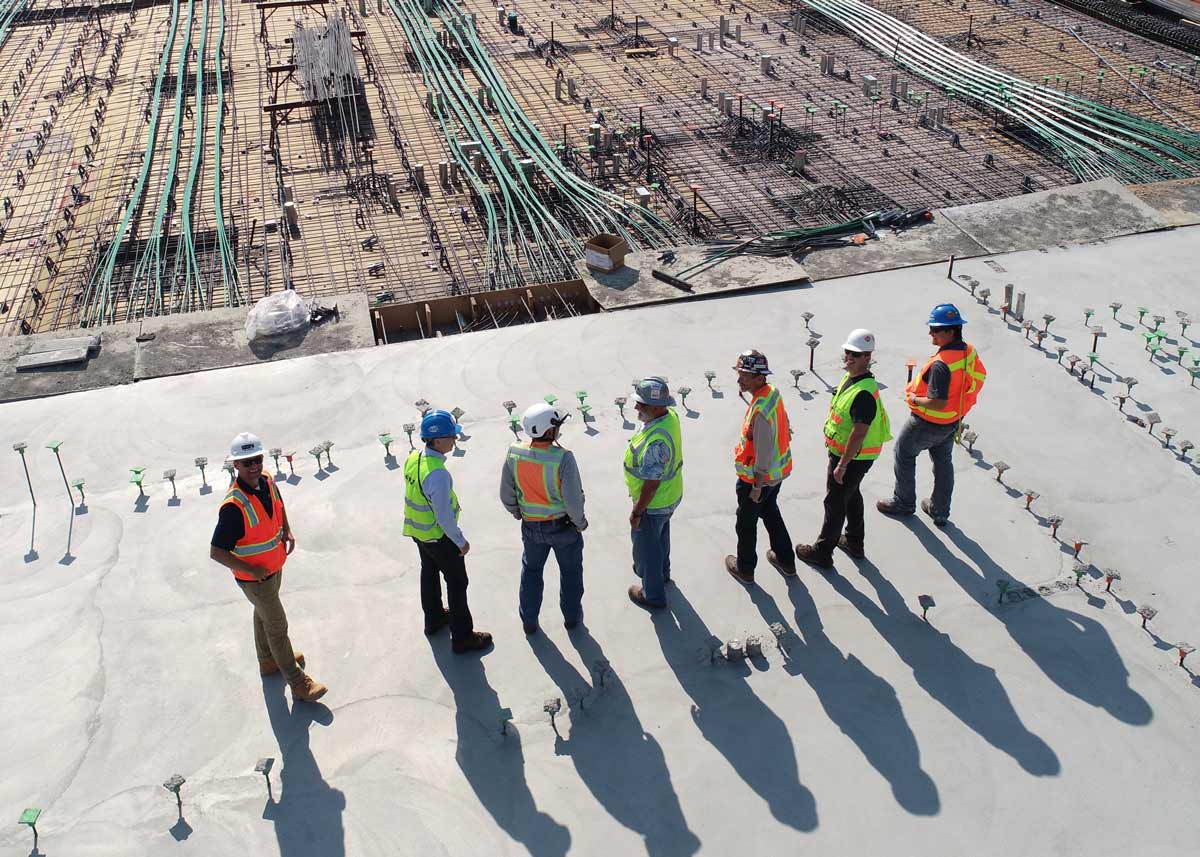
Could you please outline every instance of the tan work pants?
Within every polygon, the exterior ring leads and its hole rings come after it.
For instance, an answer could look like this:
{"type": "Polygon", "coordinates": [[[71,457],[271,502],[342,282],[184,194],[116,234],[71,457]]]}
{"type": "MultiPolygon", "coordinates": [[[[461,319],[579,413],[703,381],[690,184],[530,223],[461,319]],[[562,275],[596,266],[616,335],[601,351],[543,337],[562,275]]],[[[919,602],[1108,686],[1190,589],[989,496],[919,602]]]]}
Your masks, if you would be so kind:
{"type": "Polygon", "coordinates": [[[296,662],[288,634],[288,622],[279,594],[283,572],[279,572],[264,580],[258,581],[237,580],[238,585],[254,607],[253,626],[257,656],[260,661],[273,659],[290,685],[299,682],[304,674],[296,662]]]}

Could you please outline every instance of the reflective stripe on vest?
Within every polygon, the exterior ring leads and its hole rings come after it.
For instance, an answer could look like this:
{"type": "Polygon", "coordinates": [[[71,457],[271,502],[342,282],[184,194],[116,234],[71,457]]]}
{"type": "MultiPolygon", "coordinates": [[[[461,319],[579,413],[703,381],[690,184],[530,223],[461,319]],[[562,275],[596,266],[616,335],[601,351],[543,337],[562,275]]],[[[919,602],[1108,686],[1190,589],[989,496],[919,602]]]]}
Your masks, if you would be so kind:
{"type": "Polygon", "coordinates": [[[780,394],[772,385],[764,385],[755,395],[746,413],[742,427],[740,439],[734,454],[735,469],[740,480],[751,482],[755,480],[754,470],[756,455],[753,440],[753,422],[756,415],[761,413],[768,421],[774,436],[774,462],[767,472],[768,481],[780,481],[791,473],[792,459],[790,448],[790,430],[788,416],[780,394]]]}
{"type": "Polygon", "coordinates": [[[938,410],[923,406],[909,405],[911,411],[926,421],[938,424],[951,424],[963,418],[974,405],[987,375],[986,369],[973,346],[967,344],[962,356],[953,362],[946,359],[944,349],[932,356],[906,387],[906,392],[922,397],[927,397],[928,384],[924,379],[931,366],[938,361],[944,363],[951,372],[951,379],[947,395],[948,410],[938,410]],[[949,409],[952,402],[954,408],[949,409]]]}
{"type": "MultiPolygon", "coordinates": [[[[402,533],[406,536],[411,536],[421,541],[434,541],[444,536],[446,532],[438,525],[434,510],[424,493],[422,487],[423,479],[432,471],[445,469],[444,459],[428,456],[420,449],[411,451],[404,464],[405,488],[405,513],[402,533]]],[[[451,489],[450,498],[456,521],[459,517],[460,507],[455,492],[451,489]]]]}
{"type": "Polygon", "coordinates": [[[561,494],[560,468],[565,452],[561,447],[550,445],[533,446],[531,442],[512,444],[508,451],[508,463],[511,468],[515,483],[518,503],[523,518],[527,520],[548,520],[563,517],[567,510],[561,494]]]}
{"type": "Polygon", "coordinates": [[[873,395],[876,405],[876,414],[863,440],[862,447],[853,460],[869,460],[878,458],[886,441],[891,440],[890,420],[880,398],[876,378],[862,378],[848,387],[844,386],[850,377],[844,374],[830,404],[830,413],[824,428],[826,444],[830,451],[839,455],[844,454],[853,428],[850,411],[854,401],[860,392],[866,391],[873,395]]]}
{"type": "MultiPolygon", "coordinates": [[[[230,552],[248,564],[273,574],[281,570],[286,560],[287,552],[283,537],[283,504],[277,488],[268,477],[267,482],[271,493],[272,505],[271,515],[267,514],[265,507],[256,495],[243,492],[235,482],[227,492],[221,506],[230,504],[239,508],[243,515],[244,533],[230,552]]],[[[233,574],[238,580],[253,581],[259,579],[243,571],[234,570],[233,574]]]]}
{"type": "Polygon", "coordinates": [[[683,495],[683,482],[682,469],[683,465],[680,426],[678,415],[673,409],[668,409],[667,414],[650,425],[644,426],[630,438],[624,460],[625,478],[629,496],[636,502],[640,495],[644,480],[637,475],[641,472],[643,455],[651,442],[661,440],[667,444],[670,454],[669,469],[664,475],[647,508],[652,509],[667,508],[679,502],[683,495]]]}

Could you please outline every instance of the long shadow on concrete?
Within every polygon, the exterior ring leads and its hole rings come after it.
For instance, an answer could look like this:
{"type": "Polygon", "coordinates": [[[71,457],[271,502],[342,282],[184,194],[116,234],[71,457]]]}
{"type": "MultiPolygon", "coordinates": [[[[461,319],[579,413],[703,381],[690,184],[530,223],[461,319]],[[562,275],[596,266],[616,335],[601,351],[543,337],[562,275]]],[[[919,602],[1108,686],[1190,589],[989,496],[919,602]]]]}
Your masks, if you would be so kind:
{"type": "Polygon", "coordinates": [[[456,761],[477,797],[501,829],[524,846],[532,857],[564,857],[570,848],[571,837],[568,829],[537,808],[526,779],[521,737],[513,724],[508,724],[506,737],[499,738],[501,705],[497,694],[487,681],[484,664],[477,655],[456,656],[445,641],[433,639],[431,645],[435,660],[454,696],[457,737],[456,761]]]}
{"type": "Polygon", "coordinates": [[[1043,740],[1024,726],[994,670],[976,661],[955,645],[948,635],[927,624],[911,611],[896,588],[882,576],[878,568],[868,560],[859,560],[857,564],[862,575],[878,594],[882,607],[855,589],[849,581],[839,576],[831,578],[833,588],[859,610],[884,640],[911,669],[918,684],[948,711],[994,747],[1010,756],[1027,772],[1036,776],[1055,776],[1062,769],[1056,754],[1043,740]]]}
{"type": "Polygon", "coordinates": [[[721,753],[738,774],[768,805],[773,816],[782,823],[801,831],[813,831],[819,825],[814,794],[800,782],[792,739],[783,720],[754,694],[747,681],[749,671],[744,665],[722,664],[715,668],[697,660],[697,645],[713,636],[676,584],[668,592],[668,609],[654,613],[652,621],[664,655],[681,686],[693,702],[692,717],[705,739],[721,753]]]}
{"type": "Polygon", "coordinates": [[[262,817],[274,823],[280,857],[342,857],[345,853],[343,818],[346,802],[343,793],[326,783],[310,748],[309,730],[314,721],[324,726],[333,722],[333,713],[320,703],[294,703],[289,712],[282,679],[277,676],[263,680],[263,694],[271,726],[280,749],[282,762],[280,799],[276,801],[269,795],[262,817]]]}
{"type": "MultiPolygon", "coordinates": [[[[700,849],[700,841],[687,826],[660,745],[643,728],[626,689],[615,672],[607,671],[591,685],[563,656],[551,640],[540,633],[528,639],[532,649],[545,670],[570,703],[570,730],[568,739],[556,738],[555,753],[570,757],[582,782],[615,820],[642,836],[649,857],[689,857],[700,849]]],[[[571,641],[585,663],[594,664],[605,656],[598,642],[582,626],[571,633],[571,641]]]]}
{"type": "MultiPolygon", "coordinates": [[[[788,633],[782,642],[785,650],[785,671],[792,675],[802,675],[813,689],[827,715],[860,750],[865,758],[887,781],[898,804],[913,815],[936,815],[940,810],[940,800],[936,784],[921,767],[919,748],[892,686],[871,671],[854,654],[844,655],[826,635],[814,602],[802,582],[796,579],[789,581],[789,597],[793,605],[796,628],[803,637],[788,633]]],[[[792,630],[772,597],[758,586],[750,588],[751,597],[767,624],[779,623],[792,630]]]]}
{"type": "Polygon", "coordinates": [[[997,563],[974,541],[953,525],[945,528],[949,539],[976,567],[971,566],[955,555],[921,522],[909,518],[904,520],[931,557],[941,564],[960,587],[1003,624],[1014,641],[1053,682],[1066,692],[1089,704],[1105,710],[1118,720],[1133,725],[1146,725],[1154,717],[1151,707],[1128,683],[1129,673],[1106,630],[1095,620],[1083,614],[1056,606],[1047,598],[1032,598],[1017,604],[997,607],[995,581],[1003,578],[1013,580],[1013,590],[1027,586],[1019,577],[997,563]]]}

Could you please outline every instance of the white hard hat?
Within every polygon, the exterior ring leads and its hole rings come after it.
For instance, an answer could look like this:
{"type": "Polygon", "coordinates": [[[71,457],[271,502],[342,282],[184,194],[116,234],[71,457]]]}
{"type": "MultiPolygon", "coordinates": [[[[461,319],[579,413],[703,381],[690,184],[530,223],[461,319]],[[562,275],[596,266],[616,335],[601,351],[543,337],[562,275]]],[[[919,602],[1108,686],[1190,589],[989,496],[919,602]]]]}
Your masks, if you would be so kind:
{"type": "Polygon", "coordinates": [[[256,435],[246,432],[237,435],[231,443],[229,459],[234,461],[253,457],[263,454],[263,449],[261,441],[256,435]]]}
{"type": "Polygon", "coordinates": [[[852,330],[842,348],[846,350],[862,353],[869,353],[874,351],[876,347],[876,341],[872,332],[866,329],[859,329],[852,330]]]}
{"type": "Polygon", "coordinates": [[[553,406],[545,402],[539,402],[529,407],[522,416],[522,425],[526,433],[533,439],[539,438],[552,428],[562,424],[569,414],[565,414],[553,406]]]}

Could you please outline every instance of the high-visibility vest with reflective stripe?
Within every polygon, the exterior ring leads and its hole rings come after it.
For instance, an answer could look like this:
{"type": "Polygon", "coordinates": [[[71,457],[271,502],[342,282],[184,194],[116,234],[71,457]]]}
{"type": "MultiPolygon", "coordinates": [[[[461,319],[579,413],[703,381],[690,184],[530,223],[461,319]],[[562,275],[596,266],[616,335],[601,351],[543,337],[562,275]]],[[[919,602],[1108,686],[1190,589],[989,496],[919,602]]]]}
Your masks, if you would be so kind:
{"type": "MultiPolygon", "coordinates": [[[[444,460],[439,457],[427,456],[422,449],[411,451],[404,465],[405,489],[405,509],[403,535],[414,537],[421,541],[434,541],[444,536],[446,532],[438,525],[434,510],[422,488],[422,480],[431,472],[445,468],[444,460]]],[[[455,493],[451,487],[450,498],[456,522],[460,512],[460,506],[455,493]]]]}
{"type": "Polygon", "coordinates": [[[565,452],[561,447],[547,444],[533,445],[533,442],[513,443],[508,449],[508,465],[512,468],[518,503],[524,520],[548,520],[563,517],[567,510],[561,494],[560,468],[565,452]]]}
{"type": "Polygon", "coordinates": [[[964,351],[942,349],[931,358],[906,387],[906,391],[920,397],[927,397],[928,384],[925,380],[925,375],[933,364],[940,361],[947,365],[951,373],[946,410],[938,410],[909,404],[911,412],[929,422],[939,424],[952,424],[963,418],[975,404],[987,375],[986,369],[973,346],[967,343],[964,351]],[[948,359],[947,355],[961,355],[955,360],[948,359]]]}
{"type": "Polygon", "coordinates": [[[862,378],[853,384],[846,386],[849,376],[844,374],[831,402],[829,415],[824,428],[826,444],[831,453],[839,455],[844,454],[852,429],[851,406],[860,392],[866,391],[874,397],[876,405],[876,414],[863,441],[862,447],[853,460],[869,460],[878,458],[882,450],[883,443],[892,439],[889,417],[880,399],[877,382],[873,377],[862,378]]]}
{"type": "MultiPolygon", "coordinates": [[[[274,574],[283,568],[287,553],[283,538],[283,503],[274,482],[267,478],[272,500],[272,512],[268,515],[263,504],[255,494],[243,492],[235,481],[226,494],[221,506],[232,504],[242,512],[244,524],[244,534],[231,551],[234,555],[248,564],[274,574]]],[[[233,575],[240,580],[251,581],[259,579],[243,571],[234,570],[233,575]]]]}
{"type": "Polygon", "coordinates": [[[742,481],[753,482],[756,457],[753,439],[753,421],[760,412],[768,421],[774,435],[774,463],[769,469],[767,474],[769,481],[778,481],[789,475],[792,469],[792,458],[790,450],[790,432],[788,416],[780,394],[776,388],[768,384],[757,391],[746,413],[742,427],[740,440],[735,450],[734,459],[737,475],[742,481]]]}
{"type": "Polygon", "coordinates": [[[672,409],[668,409],[667,414],[652,425],[644,426],[630,438],[624,460],[625,478],[629,496],[635,501],[639,498],[644,480],[639,477],[644,453],[650,443],[661,440],[666,443],[670,451],[670,460],[667,470],[649,504],[648,509],[666,508],[679,502],[683,495],[683,464],[680,425],[677,413],[672,409]]]}

